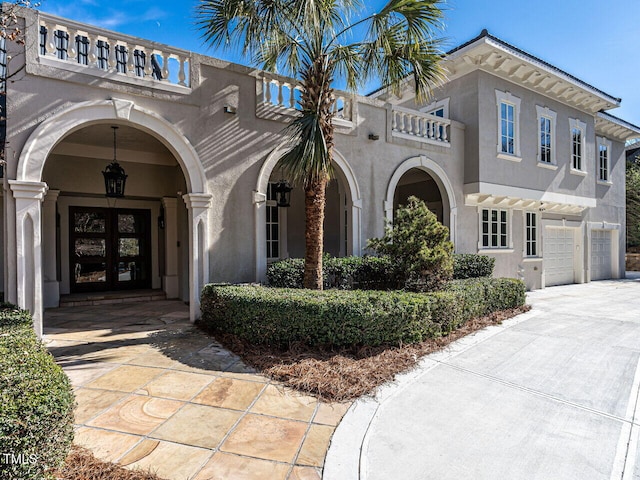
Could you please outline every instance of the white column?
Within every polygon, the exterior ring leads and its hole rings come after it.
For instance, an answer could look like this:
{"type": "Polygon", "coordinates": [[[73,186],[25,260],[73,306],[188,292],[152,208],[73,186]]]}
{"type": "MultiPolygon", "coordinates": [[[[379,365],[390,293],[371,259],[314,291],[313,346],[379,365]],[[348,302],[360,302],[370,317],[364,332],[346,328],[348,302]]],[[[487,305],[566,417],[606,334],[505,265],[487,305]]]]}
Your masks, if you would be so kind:
{"type": "Polygon", "coordinates": [[[57,200],[60,190],[49,190],[44,199],[42,206],[42,243],[43,263],[42,267],[44,284],[43,299],[45,308],[59,306],[59,282],[57,276],[56,233],[57,214],[56,209],[57,200]]]}
{"type": "Polygon", "coordinates": [[[179,294],[178,255],[178,249],[177,245],[178,241],[177,206],[177,198],[169,197],[163,197],[162,202],[164,213],[165,256],[165,274],[163,278],[163,282],[164,288],[167,298],[178,298],[179,294]]]}
{"type": "Polygon", "coordinates": [[[355,256],[361,256],[362,252],[361,225],[362,199],[358,199],[352,202],[351,215],[351,227],[350,225],[352,239],[351,243],[352,247],[352,251],[351,254],[355,256]]]}
{"type": "Polygon", "coordinates": [[[208,223],[208,210],[212,196],[208,194],[201,194],[196,193],[182,195],[188,210],[189,234],[189,279],[190,319],[193,322],[200,317],[200,296],[202,287],[209,281],[209,246],[208,223]]]}
{"type": "Polygon", "coordinates": [[[254,217],[255,237],[255,251],[256,273],[256,282],[266,282],[267,260],[265,224],[266,226],[266,194],[256,191],[252,191],[252,202],[254,205],[255,219],[254,217]]]}
{"type": "Polygon", "coordinates": [[[38,337],[42,337],[43,327],[42,267],[41,203],[48,188],[46,183],[40,182],[28,182],[13,180],[9,180],[10,187],[13,192],[16,205],[16,247],[17,269],[17,302],[19,307],[30,311],[33,317],[35,331],[38,337]]]}

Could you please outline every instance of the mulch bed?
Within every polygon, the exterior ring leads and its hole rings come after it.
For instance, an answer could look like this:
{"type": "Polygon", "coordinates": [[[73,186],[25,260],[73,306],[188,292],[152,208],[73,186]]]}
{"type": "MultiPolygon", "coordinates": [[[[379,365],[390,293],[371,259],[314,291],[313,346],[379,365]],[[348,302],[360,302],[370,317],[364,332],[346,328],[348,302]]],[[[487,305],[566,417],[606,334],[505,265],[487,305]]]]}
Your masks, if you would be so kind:
{"type": "Polygon", "coordinates": [[[415,366],[421,357],[444,348],[452,342],[487,326],[499,324],[509,318],[529,310],[529,305],[517,308],[503,311],[469,321],[465,325],[445,336],[415,344],[393,347],[362,348],[358,350],[347,350],[335,351],[309,348],[303,345],[293,345],[285,351],[266,346],[254,345],[244,341],[231,334],[215,334],[216,338],[227,348],[241,357],[245,363],[255,368],[265,375],[297,390],[330,402],[354,400],[364,395],[373,394],[377,387],[394,379],[397,374],[404,372],[415,366]]]}
{"type": "Polygon", "coordinates": [[[161,478],[151,473],[138,470],[128,470],[117,464],[106,462],[96,459],[90,451],[73,444],[71,450],[67,458],[64,466],[60,469],[53,472],[54,478],[61,480],[162,480],[161,478]]]}

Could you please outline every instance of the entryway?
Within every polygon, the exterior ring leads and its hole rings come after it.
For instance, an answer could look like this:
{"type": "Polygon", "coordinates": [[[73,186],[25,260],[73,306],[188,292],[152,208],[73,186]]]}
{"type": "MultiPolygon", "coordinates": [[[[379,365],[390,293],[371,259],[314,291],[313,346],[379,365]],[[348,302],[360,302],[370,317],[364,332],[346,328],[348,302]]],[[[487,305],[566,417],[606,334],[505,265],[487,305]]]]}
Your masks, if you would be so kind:
{"type": "Polygon", "coordinates": [[[134,289],[146,289],[151,287],[151,219],[150,210],[85,207],[69,207],[70,269],[70,287],[72,293],[134,289]]]}

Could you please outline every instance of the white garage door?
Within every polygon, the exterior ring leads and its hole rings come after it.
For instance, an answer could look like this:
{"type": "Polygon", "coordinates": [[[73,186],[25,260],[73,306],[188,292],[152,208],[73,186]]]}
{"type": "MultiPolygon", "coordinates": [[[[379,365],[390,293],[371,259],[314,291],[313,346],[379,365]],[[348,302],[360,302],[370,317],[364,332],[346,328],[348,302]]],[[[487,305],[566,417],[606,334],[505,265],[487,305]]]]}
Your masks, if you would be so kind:
{"type": "Polygon", "coordinates": [[[599,280],[612,278],[612,256],[611,252],[612,246],[612,235],[610,230],[592,230],[591,237],[591,280],[599,280]]]}
{"type": "Polygon", "coordinates": [[[546,227],[544,233],[544,249],[543,254],[544,260],[545,282],[545,286],[560,285],[574,283],[574,263],[575,247],[574,228],[552,227],[546,227]]]}

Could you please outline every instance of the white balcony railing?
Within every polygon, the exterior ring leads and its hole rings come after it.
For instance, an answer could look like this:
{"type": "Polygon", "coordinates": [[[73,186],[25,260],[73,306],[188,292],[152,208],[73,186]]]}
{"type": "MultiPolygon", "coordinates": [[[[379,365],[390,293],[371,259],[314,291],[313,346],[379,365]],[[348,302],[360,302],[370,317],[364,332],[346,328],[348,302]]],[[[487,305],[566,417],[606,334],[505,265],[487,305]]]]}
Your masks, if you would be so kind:
{"type": "MultiPolygon", "coordinates": [[[[302,89],[298,82],[294,79],[262,73],[258,80],[258,116],[262,118],[275,118],[276,113],[285,117],[298,115],[300,111],[300,101],[302,89]]],[[[336,99],[332,107],[334,124],[338,126],[351,127],[353,123],[353,97],[348,93],[335,90],[334,94],[336,99]]]]}
{"type": "Polygon", "coordinates": [[[41,63],[65,68],[72,71],[85,73],[132,82],[153,82],[157,85],[173,85],[179,87],[190,87],[189,67],[191,63],[191,53],[183,50],[106,30],[53,16],[40,13],[39,18],[40,34],[39,51],[41,63]]]}
{"type": "Polygon", "coordinates": [[[393,137],[409,139],[425,143],[435,144],[449,147],[450,129],[451,121],[448,119],[400,107],[393,106],[391,112],[391,129],[393,137]]]}

